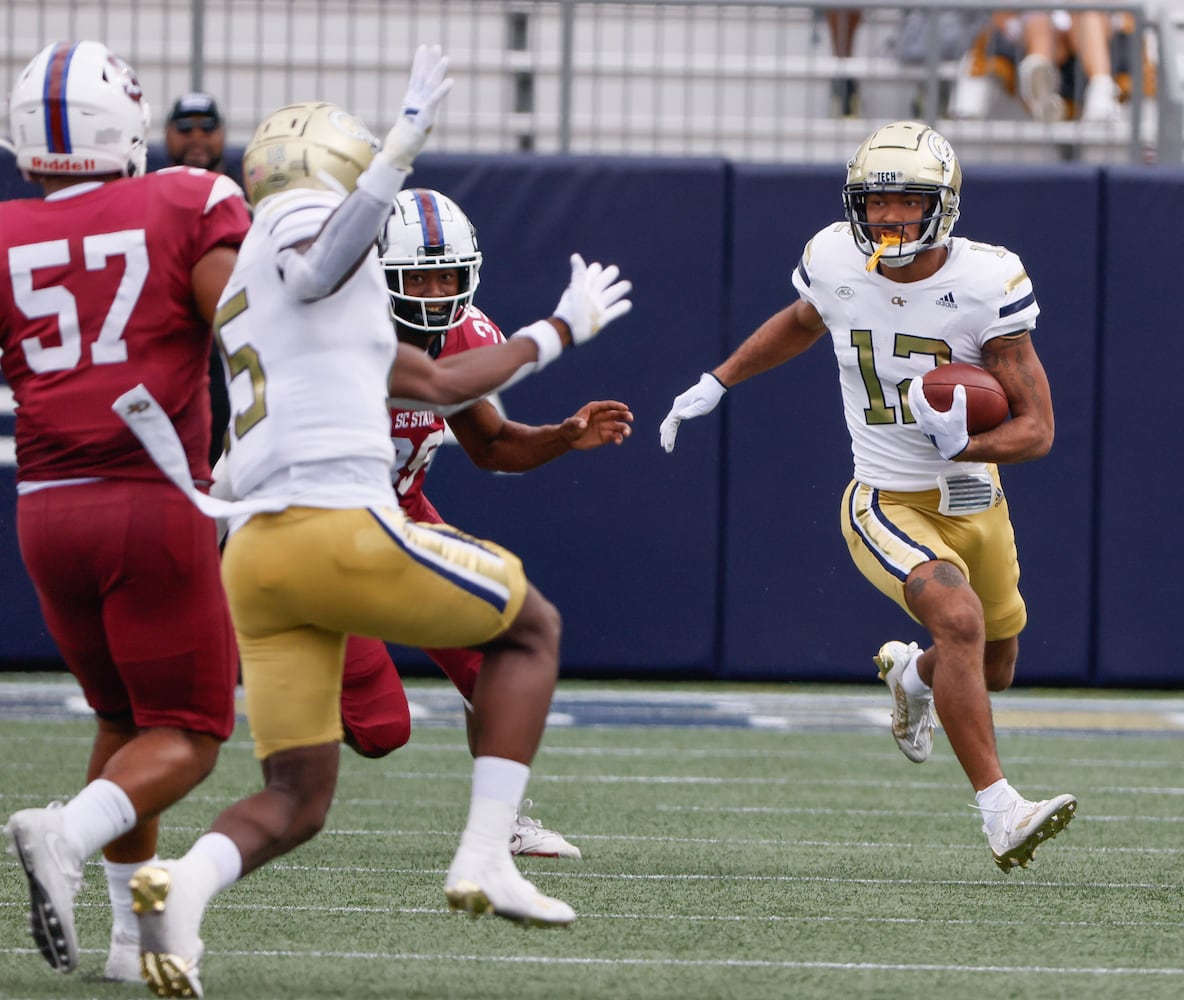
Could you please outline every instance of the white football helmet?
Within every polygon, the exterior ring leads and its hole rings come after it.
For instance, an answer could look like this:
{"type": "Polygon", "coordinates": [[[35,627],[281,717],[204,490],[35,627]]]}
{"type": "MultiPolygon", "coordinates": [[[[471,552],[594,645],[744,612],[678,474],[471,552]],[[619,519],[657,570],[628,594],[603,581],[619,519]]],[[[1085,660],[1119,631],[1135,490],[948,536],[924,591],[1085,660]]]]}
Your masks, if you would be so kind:
{"type": "Polygon", "coordinates": [[[393,319],[407,327],[435,338],[429,349],[438,352],[443,342],[442,334],[460,324],[478,286],[482,255],[478,247],[475,229],[466,215],[454,201],[438,191],[419,188],[401,190],[396,196],[392,213],[379,240],[380,263],[386,272],[393,319]],[[407,271],[457,269],[459,273],[458,294],[437,298],[421,298],[406,294],[403,282],[407,271]]]}
{"type": "Polygon", "coordinates": [[[871,257],[881,250],[881,263],[896,268],[910,263],[920,251],[946,244],[959,213],[961,170],[954,151],[946,139],[926,124],[914,121],[900,121],[881,127],[864,141],[849,162],[843,194],[843,202],[856,244],[866,256],[871,257]],[[921,220],[921,233],[918,241],[903,242],[903,225],[900,243],[882,247],[873,241],[867,222],[866,195],[871,192],[903,193],[914,192],[932,196],[932,203],[921,220]]]}
{"type": "Polygon", "coordinates": [[[326,102],[303,102],[275,110],[261,122],[244,152],[243,163],[244,190],[250,203],[255,205],[270,195],[298,188],[325,189],[345,195],[355,188],[359,176],[369,165],[379,147],[378,141],[360,120],[334,104],[326,102]]]}
{"type": "Polygon", "coordinates": [[[80,177],[113,174],[132,176],[145,174],[150,111],[132,67],[97,41],[61,42],[49,44],[25,68],[14,85],[9,102],[9,117],[17,163],[27,180],[30,174],[63,175],[80,177]]]}

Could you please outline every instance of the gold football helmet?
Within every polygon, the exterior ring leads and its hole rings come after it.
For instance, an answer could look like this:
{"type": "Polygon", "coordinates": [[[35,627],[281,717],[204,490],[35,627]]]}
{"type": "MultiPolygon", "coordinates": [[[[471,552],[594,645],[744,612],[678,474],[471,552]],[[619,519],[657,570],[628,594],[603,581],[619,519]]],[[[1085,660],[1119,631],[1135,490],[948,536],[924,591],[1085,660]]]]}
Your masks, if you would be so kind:
{"type": "Polygon", "coordinates": [[[899,121],[884,126],[872,133],[860,146],[848,164],[846,183],[843,190],[843,203],[857,246],[868,258],[877,257],[887,266],[902,266],[911,262],[919,252],[946,243],[959,213],[961,171],[956,155],[946,139],[927,124],[914,121],[899,121]],[[867,222],[866,197],[871,192],[894,193],[920,193],[927,196],[919,240],[903,242],[903,224],[898,240],[887,238],[878,244],[873,241],[867,222]]]}
{"type": "Polygon", "coordinates": [[[297,188],[310,188],[332,190],[344,195],[353,190],[360,175],[369,165],[379,147],[378,141],[361,121],[330,102],[305,102],[284,107],[271,113],[257,128],[244,153],[243,162],[244,189],[250,204],[255,205],[270,195],[297,188]]]}

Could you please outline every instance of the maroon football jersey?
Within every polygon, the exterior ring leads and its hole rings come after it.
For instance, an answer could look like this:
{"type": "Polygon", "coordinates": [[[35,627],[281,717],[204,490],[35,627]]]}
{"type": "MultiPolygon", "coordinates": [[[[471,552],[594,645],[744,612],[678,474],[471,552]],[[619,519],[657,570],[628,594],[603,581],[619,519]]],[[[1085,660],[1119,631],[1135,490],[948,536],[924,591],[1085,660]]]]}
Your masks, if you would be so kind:
{"type": "MultiPolygon", "coordinates": [[[[444,443],[445,423],[443,418],[431,411],[426,410],[392,410],[392,436],[396,450],[394,484],[402,508],[412,520],[440,523],[443,519],[423,493],[423,484],[436,450],[444,443]]],[[[470,305],[461,324],[447,333],[440,357],[504,342],[505,338],[498,326],[475,306],[470,305]]]]}
{"type": "Polygon", "coordinates": [[[118,395],[142,382],[172,418],[189,457],[193,478],[208,481],[210,326],[199,316],[191,291],[191,270],[216,245],[240,246],[251,222],[239,187],[223,175],[187,168],[175,168],[133,178],[70,188],[49,199],[15,200],[0,204],[0,362],[17,404],[15,428],[18,480],[31,482],[90,477],[161,479],[163,474],[111,406],[118,395]]]}

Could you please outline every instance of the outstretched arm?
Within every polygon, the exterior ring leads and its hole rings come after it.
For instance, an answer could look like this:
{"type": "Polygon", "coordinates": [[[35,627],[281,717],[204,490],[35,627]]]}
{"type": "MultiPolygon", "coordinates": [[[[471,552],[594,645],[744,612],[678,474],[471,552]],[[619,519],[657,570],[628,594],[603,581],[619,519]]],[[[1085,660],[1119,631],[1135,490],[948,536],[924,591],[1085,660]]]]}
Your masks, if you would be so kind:
{"type": "Polygon", "coordinates": [[[817,310],[805,300],[800,299],[768,318],[721,364],[714,369],[713,373],[725,387],[729,388],[749,378],[778,366],[802,353],[814,344],[826,331],[826,326],[817,310]]]}
{"type": "Polygon", "coordinates": [[[804,352],[826,332],[826,326],[817,310],[805,300],[799,299],[766,320],[722,363],[709,373],[704,373],[697,384],[676,397],[668,414],[660,426],[660,442],[666,452],[673,450],[681,421],[709,414],[716,408],[729,388],[753,376],[773,368],[804,352]]]}
{"type": "Polygon", "coordinates": [[[531,425],[505,419],[490,401],[483,400],[453,415],[448,419],[450,427],[474,464],[489,471],[522,472],[535,468],[571,450],[589,450],[609,443],[619,445],[630,435],[633,415],[625,404],[615,401],[596,401],[588,403],[558,425],[531,425]]]}
{"type": "Polygon", "coordinates": [[[433,361],[421,350],[400,347],[388,380],[388,388],[392,406],[411,409],[424,405],[446,415],[451,415],[501,387],[523,368],[536,365],[547,353],[557,357],[571,341],[566,325],[554,320],[546,320],[527,328],[543,341],[550,340],[552,345],[547,347],[520,331],[504,343],[483,348],[478,351],[467,351],[433,361]]]}
{"type": "Polygon", "coordinates": [[[619,279],[619,270],[615,265],[587,264],[577,253],[571,257],[572,277],[551,317],[518,330],[505,343],[452,355],[434,362],[419,350],[399,350],[387,383],[392,406],[410,409],[426,406],[447,417],[495,390],[505,388],[557,359],[567,346],[588,343],[607,324],[631,311],[630,282],[619,279]]]}
{"type": "Polygon", "coordinates": [[[335,207],[316,236],[302,238],[277,253],[277,264],[284,279],[284,286],[298,301],[315,302],[332,294],[351,276],[366,255],[370,254],[391,210],[392,201],[412,170],[412,163],[424,145],[433,126],[440,105],[454,83],[446,74],[449,62],[438,46],[421,45],[417,50],[398,119],[383,144],[357,182],[356,188],[335,207]]]}

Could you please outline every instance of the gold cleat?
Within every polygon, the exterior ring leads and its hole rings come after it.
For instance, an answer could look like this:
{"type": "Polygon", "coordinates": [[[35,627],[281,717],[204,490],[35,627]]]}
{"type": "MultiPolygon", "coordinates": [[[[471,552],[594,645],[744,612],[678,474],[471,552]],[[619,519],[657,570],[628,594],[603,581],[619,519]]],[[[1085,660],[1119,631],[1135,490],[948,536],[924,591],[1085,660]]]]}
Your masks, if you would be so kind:
{"type": "Polygon", "coordinates": [[[203,997],[199,966],[204,946],[197,934],[202,909],[175,884],[171,869],[163,865],[146,865],[137,870],[129,882],[132,895],[132,905],[140,926],[140,972],[154,996],[190,1000],[203,997]]]}
{"type": "Polygon", "coordinates": [[[475,883],[468,881],[463,881],[445,890],[450,912],[467,912],[475,920],[485,914],[494,912],[493,907],[485,893],[475,883]]]}
{"type": "Polygon", "coordinates": [[[159,914],[165,910],[165,902],[172,884],[171,874],[165,869],[153,866],[145,866],[137,870],[130,881],[133,912],[139,916],[151,913],[159,914]]]}
{"type": "Polygon", "coordinates": [[[165,954],[149,953],[141,955],[141,974],[153,995],[163,998],[182,998],[182,1000],[192,1000],[203,996],[199,980],[196,975],[196,964],[193,966],[177,956],[165,954]]]}

